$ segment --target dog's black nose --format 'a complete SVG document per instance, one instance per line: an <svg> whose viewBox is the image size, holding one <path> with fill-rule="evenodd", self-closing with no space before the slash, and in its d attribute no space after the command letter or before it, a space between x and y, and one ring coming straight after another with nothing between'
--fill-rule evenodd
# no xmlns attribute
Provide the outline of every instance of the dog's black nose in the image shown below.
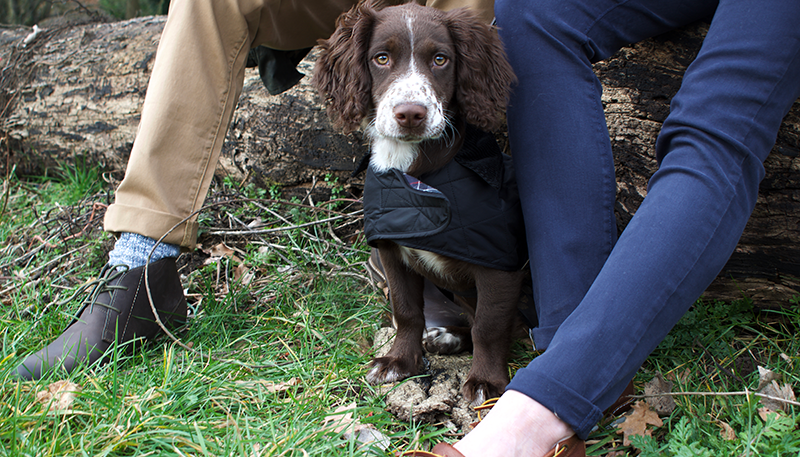
<svg viewBox="0 0 800 457"><path fill-rule="evenodd" d="M421 105L413 104L403 104L395 107L394 112L397 123L402 127L407 128L416 128L421 125L427 115L427 108Z"/></svg>

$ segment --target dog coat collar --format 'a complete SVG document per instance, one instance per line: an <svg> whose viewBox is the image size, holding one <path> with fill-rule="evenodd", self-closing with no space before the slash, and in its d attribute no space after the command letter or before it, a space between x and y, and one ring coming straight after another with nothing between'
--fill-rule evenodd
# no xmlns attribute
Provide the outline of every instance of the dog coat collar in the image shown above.
<svg viewBox="0 0 800 457"><path fill-rule="evenodd" d="M433 252L453 258L501 270L512 271L520 269L527 260L527 248L519 198L511 158L501 152L493 136L468 125L463 147L449 163L440 169L414 178L394 168L377 174L371 167L367 170L364 189L365 233L368 243L374 247L377 240L390 240L404 246Z"/></svg>

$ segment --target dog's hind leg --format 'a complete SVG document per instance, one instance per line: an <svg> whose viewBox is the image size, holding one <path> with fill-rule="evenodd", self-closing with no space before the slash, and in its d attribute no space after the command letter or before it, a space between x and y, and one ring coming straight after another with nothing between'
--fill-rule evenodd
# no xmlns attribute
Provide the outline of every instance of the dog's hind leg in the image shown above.
<svg viewBox="0 0 800 457"><path fill-rule="evenodd" d="M514 335L514 331L519 319L517 305L524 275L524 272L507 272L485 268L476 275L476 284L478 292L478 303L472 331L473 349L473 359L472 366L462 390L463 395L474 404L479 404L488 399L501 395L509 381L507 361Z"/></svg>
<svg viewBox="0 0 800 457"><path fill-rule="evenodd" d="M391 350L383 357L374 358L366 377L371 384L379 384L401 380L420 373L424 366L422 339L425 323L423 308L423 277L410 269L402 262L398 247L392 243L382 242L379 248L381 261L385 272L390 291L390 299L397 332Z"/></svg>
<svg viewBox="0 0 800 457"><path fill-rule="evenodd" d="M474 301L470 306L451 300L436 286L426 278L424 290L424 301L425 329L423 336L423 346L427 352L440 355L455 354L472 350L471 327L471 309L474 313L475 305ZM456 300L462 300L459 296Z"/></svg>
<svg viewBox="0 0 800 457"><path fill-rule="evenodd" d="M425 329L423 333L423 345L426 352L440 355L455 354L472 350L471 329L471 317L474 313L476 302L469 305L459 304L452 300L427 278L424 281L424 291L423 295L424 307ZM367 263L367 272L378 287L386 293L389 289L384 269L377 249L373 248ZM468 314L467 309L472 310Z"/></svg>
<svg viewBox="0 0 800 457"><path fill-rule="evenodd" d="M471 331L471 327L458 327L448 326L446 327L427 327L423 335L423 345L426 351L433 354L444 355L456 354L472 350Z"/></svg>

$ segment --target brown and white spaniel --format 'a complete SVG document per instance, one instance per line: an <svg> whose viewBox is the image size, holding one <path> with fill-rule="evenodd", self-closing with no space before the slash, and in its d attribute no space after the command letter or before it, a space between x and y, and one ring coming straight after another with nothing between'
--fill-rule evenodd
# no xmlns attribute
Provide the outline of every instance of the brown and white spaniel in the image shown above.
<svg viewBox="0 0 800 457"><path fill-rule="evenodd" d="M329 39L320 41L322 51L317 60L313 82L323 96L334 125L347 132L362 128L371 145L370 172L380 174L396 170L404 176L426 176L450 164L463 147L469 123L483 131L493 131L501 126L511 86L515 79L496 31L465 9L446 12L412 3L383 8L368 3L359 5L340 17L337 30ZM445 329L425 329L423 290L424 277L443 289L455 292L456 300L471 309L471 331L474 359L463 393L475 403L502 393L508 381L507 358L518 315L516 311L523 275L521 271L504 271L383 238L370 243L377 246L389 286L397 336L387 356L374 359L366 379L374 384L397 381L424 371L423 333L428 340L424 347L446 352L466 347ZM370 189L365 186L365 202Z"/></svg>

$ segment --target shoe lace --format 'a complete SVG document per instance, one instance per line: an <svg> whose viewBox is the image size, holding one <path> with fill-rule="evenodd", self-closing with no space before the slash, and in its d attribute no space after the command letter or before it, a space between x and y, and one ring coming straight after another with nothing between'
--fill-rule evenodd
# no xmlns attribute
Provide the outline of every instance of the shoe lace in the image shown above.
<svg viewBox="0 0 800 457"><path fill-rule="evenodd" d="M485 415L484 411L492 408L496 403L499 399L499 397L494 397L496 398L491 398L483 402L481 405L472 408L477 412L478 419L478 423L483 420L482 413Z"/></svg>
<svg viewBox="0 0 800 457"><path fill-rule="evenodd" d="M58 305L62 305L71 301L76 297L84 293L91 288L91 290L81 303L81 310L90 307L90 312L95 304L109 309L116 310L110 304L100 303L97 302L99 295L105 292L110 292L114 290L127 290L127 286L115 285L110 283L121 276L128 271L129 267L125 265L114 265L106 264L100 271L98 277L90 280L80 286L67 298L59 302Z"/></svg>

